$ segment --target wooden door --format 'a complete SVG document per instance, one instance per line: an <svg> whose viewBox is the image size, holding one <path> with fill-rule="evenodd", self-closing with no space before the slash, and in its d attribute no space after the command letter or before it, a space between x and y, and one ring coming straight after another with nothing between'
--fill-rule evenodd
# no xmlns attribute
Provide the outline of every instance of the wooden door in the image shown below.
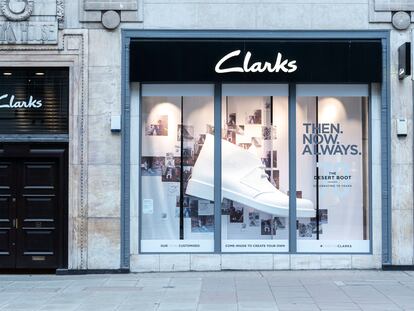
<svg viewBox="0 0 414 311"><path fill-rule="evenodd" d="M65 224L67 211L66 206L67 198L65 149L39 148L35 145L31 146L23 145L13 145L9 149L7 145L0 155L0 268L13 269L56 269L65 265L65 249L67 249L66 228ZM1 157L8 154L14 157Z"/></svg>
<svg viewBox="0 0 414 311"><path fill-rule="evenodd" d="M15 268L16 250L15 244L16 240L15 230L16 208L16 203L17 189L16 184L17 180L15 172L16 172L16 162L11 159L0 159L0 268Z"/></svg>

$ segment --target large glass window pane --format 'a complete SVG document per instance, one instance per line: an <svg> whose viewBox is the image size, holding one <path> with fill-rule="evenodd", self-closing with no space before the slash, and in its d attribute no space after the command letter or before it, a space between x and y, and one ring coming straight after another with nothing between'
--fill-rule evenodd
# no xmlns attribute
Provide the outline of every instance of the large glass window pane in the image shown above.
<svg viewBox="0 0 414 311"><path fill-rule="evenodd" d="M297 88L297 219L297 241L298 252L370 252L369 212L368 139L368 86L362 85L318 85L314 86L306 85ZM314 214L309 214L309 207L315 208Z"/></svg>
<svg viewBox="0 0 414 311"><path fill-rule="evenodd" d="M197 85L144 85L142 89L141 170L141 252L209 252L214 251L214 200L213 196L214 182L213 170L214 164L214 142L212 138L214 121L213 86ZM200 191L199 182L202 182L204 192Z"/></svg>
<svg viewBox="0 0 414 311"><path fill-rule="evenodd" d="M223 85L222 112L222 219L222 252L288 252L289 182L288 125L288 87L281 85Z"/></svg>

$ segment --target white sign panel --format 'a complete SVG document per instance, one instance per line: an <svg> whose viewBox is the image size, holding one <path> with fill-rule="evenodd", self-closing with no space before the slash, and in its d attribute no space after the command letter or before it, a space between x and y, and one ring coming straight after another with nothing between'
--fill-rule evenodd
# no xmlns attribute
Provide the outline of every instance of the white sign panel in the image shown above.
<svg viewBox="0 0 414 311"><path fill-rule="evenodd" d="M142 210L143 214L153 214L153 200L151 199L144 199L143 201L143 205Z"/></svg>
<svg viewBox="0 0 414 311"><path fill-rule="evenodd" d="M289 252L289 247L288 240L222 240L222 251L225 252L267 252L271 253L278 252Z"/></svg>
<svg viewBox="0 0 414 311"><path fill-rule="evenodd" d="M300 252L325 253L333 252L338 253L368 253L370 250L370 240L297 240L297 251Z"/></svg>
<svg viewBox="0 0 414 311"><path fill-rule="evenodd" d="M141 240L141 252L158 252L172 253L176 252L185 253L191 253L214 252L214 241L212 240Z"/></svg>

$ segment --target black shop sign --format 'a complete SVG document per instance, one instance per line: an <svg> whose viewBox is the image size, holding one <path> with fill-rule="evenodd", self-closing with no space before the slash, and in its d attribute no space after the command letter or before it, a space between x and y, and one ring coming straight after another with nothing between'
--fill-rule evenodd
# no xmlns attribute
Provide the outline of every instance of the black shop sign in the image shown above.
<svg viewBox="0 0 414 311"><path fill-rule="evenodd" d="M63 134L68 133L68 114L69 92L69 72L67 68L0 68L0 134Z"/></svg>
<svg viewBox="0 0 414 311"><path fill-rule="evenodd" d="M132 39L130 49L130 81L147 82L279 82L310 83L362 83L381 82L382 70L382 49L380 40L240 40L170 39L145 39Z"/></svg>

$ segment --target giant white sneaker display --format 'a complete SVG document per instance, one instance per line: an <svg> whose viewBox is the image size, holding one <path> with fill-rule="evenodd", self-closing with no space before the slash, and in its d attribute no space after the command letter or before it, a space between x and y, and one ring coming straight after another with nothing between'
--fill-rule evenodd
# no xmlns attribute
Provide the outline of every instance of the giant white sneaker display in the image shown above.
<svg viewBox="0 0 414 311"><path fill-rule="evenodd" d="M263 168L263 164L258 156L225 140L222 140L222 197L239 203L266 213L283 217L288 217L289 211L289 197L280 191L271 184ZM187 186L186 194L212 201L214 200L214 180L213 176L214 169L213 165L214 153L214 135L207 134L206 139L193 169L192 174ZM297 217L315 217L315 212L313 204L310 200L302 199L297 199Z"/></svg>

